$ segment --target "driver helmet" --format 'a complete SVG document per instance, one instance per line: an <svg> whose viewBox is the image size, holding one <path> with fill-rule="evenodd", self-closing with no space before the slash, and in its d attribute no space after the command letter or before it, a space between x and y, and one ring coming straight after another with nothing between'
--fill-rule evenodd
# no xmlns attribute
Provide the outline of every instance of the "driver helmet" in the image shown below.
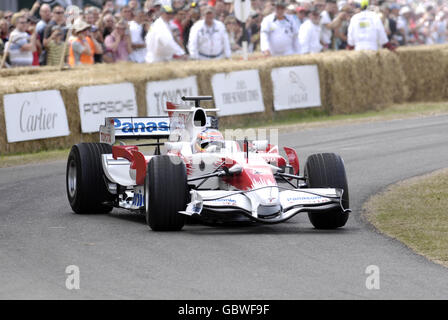
<svg viewBox="0 0 448 320"><path fill-rule="evenodd" d="M219 131L215 129L207 129L197 134L195 142L195 151L198 152L205 152L208 147L212 146L216 146L219 151L223 146L224 148L224 140L223 136L220 131Z"/></svg>

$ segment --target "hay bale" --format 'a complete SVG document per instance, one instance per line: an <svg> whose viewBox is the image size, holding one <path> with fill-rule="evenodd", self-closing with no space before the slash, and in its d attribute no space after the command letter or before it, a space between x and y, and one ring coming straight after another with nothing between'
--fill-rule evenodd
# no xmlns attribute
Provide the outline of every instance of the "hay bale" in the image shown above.
<svg viewBox="0 0 448 320"><path fill-rule="evenodd" d="M448 46L444 45L439 45L435 46L421 46L401 48L397 51L402 68L404 71L406 80L405 81L406 85L409 89L408 101L442 101L448 97L447 92L446 80L448 77Z"/></svg>
<svg viewBox="0 0 448 320"><path fill-rule="evenodd" d="M213 61L176 61L168 63L146 64L120 63L78 67L68 70L61 71L54 67L9 69L0 71L0 123L4 123L3 94L56 89L60 90L66 107L71 135L67 137L45 139L7 144L5 129L0 134L0 154L24 152L67 147L80 141L97 141L99 134L82 134L81 130L77 92L81 86L100 85L124 82L130 82L134 84L138 106L138 113L141 117L146 114L146 82L157 81L193 76L197 77L199 93L205 95L212 95L211 77L215 74L242 70L257 69L259 72L265 107L265 113L224 117L220 120L223 125L249 125L253 121L270 121L278 117L283 118L310 110L287 110L279 112L273 112L273 86L270 74L273 68L314 64L318 66L321 90L322 110L328 114L344 114L379 109L389 104L410 101L442 100L448 97L448 89L444 83L448 69L448 46L426 46L415 48L400 48L397 54L384 50L372 52L339 51L320 54L298 55L265 59L254 54L248 62L236 59ZM204 105L212 107L212 102Z"/></svg>

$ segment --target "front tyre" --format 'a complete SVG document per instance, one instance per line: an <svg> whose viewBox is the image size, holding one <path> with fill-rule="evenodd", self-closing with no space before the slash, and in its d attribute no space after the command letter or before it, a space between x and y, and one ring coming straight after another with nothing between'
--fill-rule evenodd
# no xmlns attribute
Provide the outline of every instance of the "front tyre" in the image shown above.
<svg viewBox="0 0 448 320"><path fill-rule="evenodd" d="M344 190L342 200L342 204L345 209L349 208L349 194L345 168L344 163L341 157L333 153L323 153L321 154L314 154L308 157L305 168L305 175L309 188L340 188ZM341 227L345 225L349 216L349 212L345 213L339 208L326 212L322 212L308 213L310 221L315 228L320 229L333 229Z"/></svg>
<svg viewBox="0 0 448 320"><path fill-rule="evenodd" d="M145 182L145 206L146 220L149 227L155 231L178 231L182 229L185 223L185 216L178 212L185 210L188 202L188 191L186 167L181 158L164 155L153 157L148 164Z"/></svg>
<svg viewBox="0 0 448 320"><path fill-rule="evenodd" d="M73 146L69 154L66 171L66 189L69 202L72 209L76 214L101 213L107 213L111 211L113 207L107 204L114 201L114 196L108 192L104 176L102 165L101 155L113 153L110 145L102 143L81 143Z"/></svg>

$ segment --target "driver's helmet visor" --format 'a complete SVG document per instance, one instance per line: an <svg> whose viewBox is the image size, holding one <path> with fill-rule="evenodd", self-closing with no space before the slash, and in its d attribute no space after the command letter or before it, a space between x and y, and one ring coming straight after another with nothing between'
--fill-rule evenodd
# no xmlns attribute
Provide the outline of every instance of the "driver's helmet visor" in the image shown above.
<svg viewBox="0 0 448 320"><path fill-rule="evenodd" d="M215 141L211 140L207 141L202 141L200 145L202 150L203 148L204 150L210 147L211 146L216 146L218 150L224 148L225 146L225 145L224 141L220 141L216 140Z"/></svg>

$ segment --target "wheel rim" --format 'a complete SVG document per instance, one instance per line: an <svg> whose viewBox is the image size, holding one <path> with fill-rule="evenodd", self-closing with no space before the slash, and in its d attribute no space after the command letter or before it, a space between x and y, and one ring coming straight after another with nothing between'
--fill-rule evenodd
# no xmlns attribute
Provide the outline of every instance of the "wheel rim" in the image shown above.
<svg viewBox="0 0 448 320"><path fill-rule="evenodd" d="M77 171L75 161L72 159L69 164L68 171L68 177L67 181L68 185L68 191L71 198L74 198L76 194L77 188Z"/></svg>

